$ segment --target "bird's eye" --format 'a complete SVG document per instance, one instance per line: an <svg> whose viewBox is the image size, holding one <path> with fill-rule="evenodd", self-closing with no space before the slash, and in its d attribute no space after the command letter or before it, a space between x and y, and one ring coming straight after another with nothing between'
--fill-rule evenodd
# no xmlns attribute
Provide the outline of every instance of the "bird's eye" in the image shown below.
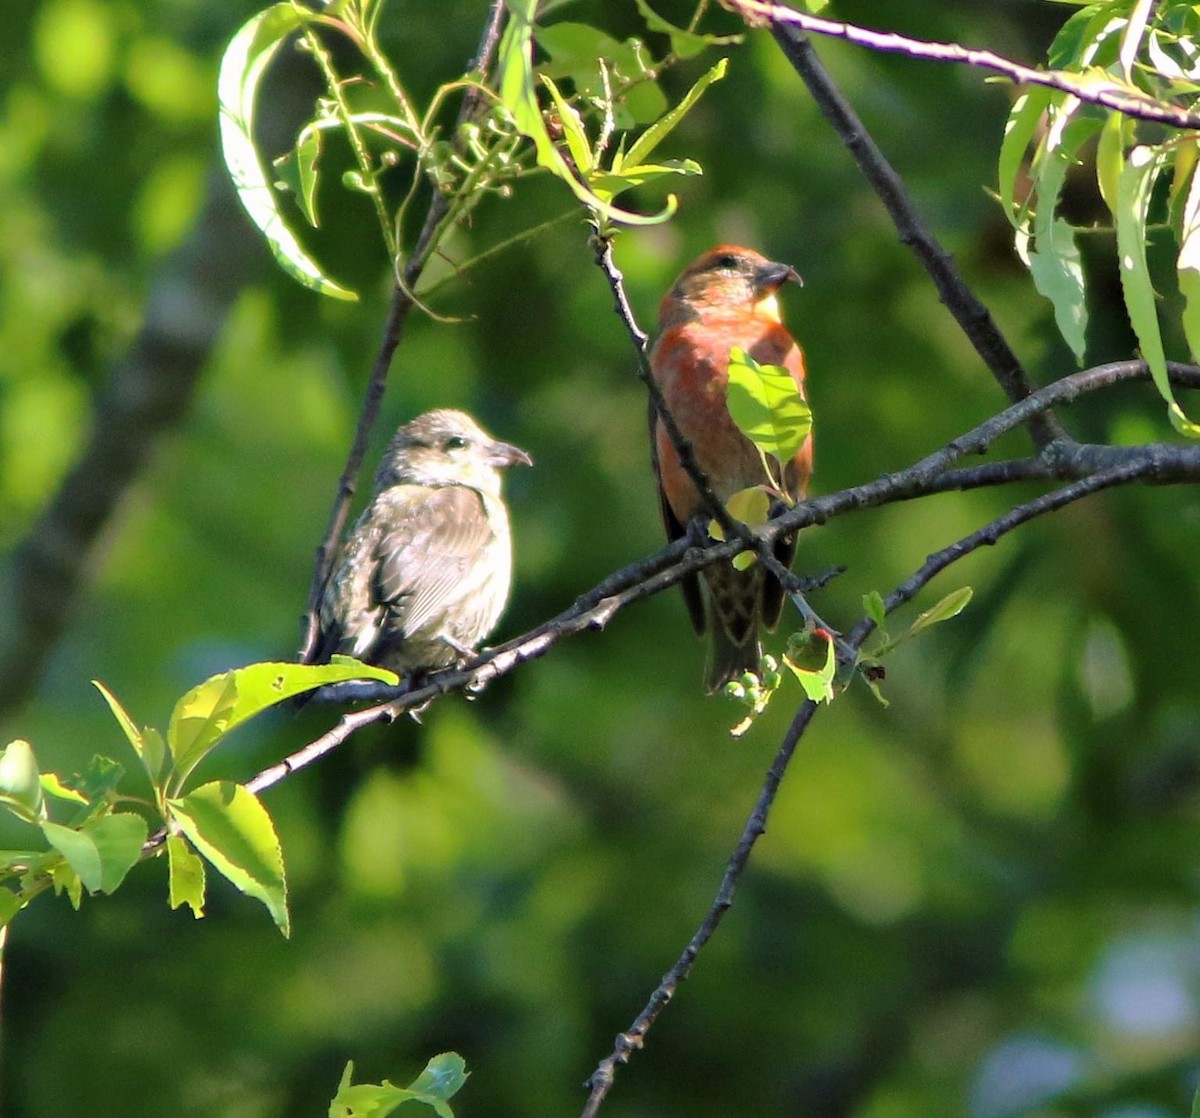
<svg viewBox="0 0 1200 1118"><path fill-rule="evenodd" d="M736 271L739 263L737 258L731 254L723 254L716 259L715 264L719 270Z"/></svg>
<svg viewBox="0 0 1200 1118"><path fill-rule="evenodd" d="M445 441L444 446L446 450L457 450L465 448L468 444L468 440L462 436L450 436Z"/></svg>

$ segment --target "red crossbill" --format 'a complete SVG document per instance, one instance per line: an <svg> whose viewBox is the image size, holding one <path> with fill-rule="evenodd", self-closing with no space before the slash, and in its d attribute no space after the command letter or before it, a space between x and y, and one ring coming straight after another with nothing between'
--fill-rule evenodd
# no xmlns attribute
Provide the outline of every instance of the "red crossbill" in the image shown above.
<svg viewBox="0 0 1200 1118"><path fill-rule="evenodd" d="M346 539L319 604L318 663L339 652L407 675L447 667L466 659L493 629L506 603L511 583L511 544L508 512L501 493L501 470L516 463L533 464L527 452L492 438L462 411L441 409L427 412L399 428L382 459L369 503Z"/></svg>
<svg viewBox="0 0 1200 1118"><path fill-rule="evenodd" d="M651 370L672 416L718 499L723 503L740 490L763 483L766 477L758 451L733 423L726 404L730 349L738 346L758 362L785 367L803 396L805 369L802 351L781 321L777 293L786 282L800 280L791 266L771 262L751 249L722 244L706 252L682 272L660 303L660 331L650 356ZM711 614L712 651L705 679L710 693L747 671L757 670L761 654L759 623L773 631L779 620L784 596L781 584L757 563L740 572L728 561L704 568L705 594L696 575L687 576L681 585L691 618L698 634L706 628L705 597ZM655 409L651 406L651 441L663 519L669 539L684 537L693 518L710 519ZM811 437L781 471L785 489L794 501L804 497L813 462ZM774 553L788 567L796 550L794 535L778 540Z"/></svg>

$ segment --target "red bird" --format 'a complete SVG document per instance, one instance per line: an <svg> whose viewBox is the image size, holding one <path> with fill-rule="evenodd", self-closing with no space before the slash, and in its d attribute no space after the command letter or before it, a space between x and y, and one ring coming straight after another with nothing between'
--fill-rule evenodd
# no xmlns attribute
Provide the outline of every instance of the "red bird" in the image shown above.
<svg viewBox="0 0 1200 1118"><path fill-rule="evenodd" d="M660 303L660 331L650 355L651 371L680 432L691 445L697 461L719 500L726 503L735 493L765 481L759 452L731 420L726 401L730 349L738 346L760 363L784 366L804 395L805 364L801 349L781 321L777 293L787 281L801 282L792 266L771 262L752 249L722 244L707 251L682 272ZM702 595L698 576L688 575L681 585L695 630L702 634L706 626L705 596L711 615L712 649L705 682L710 694L747 671L757 671L761 654L759 623L773 631L779 620L784 597L782 585L757 563L740 572L727 560L703 569L707 593ZM670 540L686 536L689 522L698 516L706 526L710 517L651 403L650 416L652 451L664 524ZM805 496L812 465L811 436L782 470L786 491L796 501ZM795 552L795 535L778 540L775 555L787 567Z"/></svg>

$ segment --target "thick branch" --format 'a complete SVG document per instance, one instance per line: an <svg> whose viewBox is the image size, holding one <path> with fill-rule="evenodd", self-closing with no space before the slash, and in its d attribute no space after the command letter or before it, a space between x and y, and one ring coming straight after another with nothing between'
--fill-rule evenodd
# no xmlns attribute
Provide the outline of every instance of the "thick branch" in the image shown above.
<svg viewBox="0 0 1200 1118"><path fill-rule="evenodd" d="M880 32L807 14L786 6L762 0L720 0L723 6L738 15L750 26L769 26L774 30L782 26L841 39L879 52L900 54L919 59L968 65L1002 74L1018 84L1039 85L1068 93L1085 102L1099 105L1128 116L1188 130L1200 129L1200 112L1163 102L1113 80L1107 83L1059 70L1046 71L1025 66L988 51L966 48L958 44L916 40L894 33Z"/></svg>

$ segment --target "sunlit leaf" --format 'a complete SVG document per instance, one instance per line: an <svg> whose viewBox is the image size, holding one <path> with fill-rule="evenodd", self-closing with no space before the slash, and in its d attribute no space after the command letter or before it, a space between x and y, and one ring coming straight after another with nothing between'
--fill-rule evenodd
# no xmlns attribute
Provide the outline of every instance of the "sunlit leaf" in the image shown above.
<svg viewBox="0 0 1200 1118"><path fill-rule="evenodd" d="M1100 133L1096 153L1096 163L1097 181L1101 195L1112 214L1116 212L1119 177L1124 163L1124 146L1127 118L1122 114L1113 112L1106 119Z"/></svg>
<svg viewBox="0 0 1200 1118"><path fill-rule="evenodd" d="M214 676L189 691L176 704L168 729L167 740L174 758L174 787L179 790L195 767L223 736L251 717L270 707L297 695L324 685L351 680L374 680L395 685L400 677L386 669L366 665L349 657L336 657L331 664L309 665L285 662L264 662L250 665Z"/></svg>
<svg viewBox="0 0 1200 1118"><path fill-rule="evenodd" d="M408 1088L397 1087L385 1080L382 1084L352 1084L353 1064L347 1063L336 1095L329 1109L330 1118L385 1118L403 1103L411 1101L421 1102L432 1108L439 1118L454 1118L447 1101L462 1087L467 1075L464 1061L455 1053L444 1053L431 1059L424 1070Z"/></svg>
<svg viewBox="0 0 1200 1118"><path fill-rule="evenodd" d="M1146 250L1147 222L1150 197L1155 179L1168 155L1164 149L1139 146L1130 153L1118 185L1117 238L1120 276L1127 310L1142 352L1160 394L1168 405L1168 415L1176 430L1190 437L1200 437L1200 427L1190 421L1176 402L1168 377L1154 291L1149 273Z"/></svg>
<svg viewBox="0 0 1200 1118"><path fill-rule="evenodd" d="M834 699L833 682L836 671L836 660L834 642L826 638L814 638L825 640L827 649L825 663L818 669L814 670L802 667L791 656L785 654L783 661L800 683L805 692L807 698L814 702L830 702Z"/></svg>
<svg viewBox="0 0 1200 1118"><path fill-rule="evenodd" d="M1039 86L1031 88L1020 96L1014 104L1006 123L998 161L998 189L1005 215L1015 225L1021 224L1019 214L1025 209L1025 199L1017 200L1018 176L1025 165L1025 157L1036 130L1052 98L1052 90Z"/></svg>
<svg viewBox="0 0 1200 1118"><path fill-rule="evenodd" d="M882 596L877 590L872 590L863 596L863 606L868 617L878 626L882 626L886 620L886 606Z"/></svg>
<svg viewBox="0 0 1200 1118"><path fill-rule="evenodd" d="M782 367L757 362L739 347L734 347L730 353L727 403L730 415L740 430L766 454L785 462L797 453L808 436L812 425L812 415L790 373Z"/></svg>
<svg viewBox="0 0 1200 1118"><path fill-rule="evenodd" d="M707 88L724 77L727 69L727 59L721 59L695 83L681 101L642 133L625 154L620 167L613 167L616 172L628 167L635 167L646 162L654 150L693 107Z"/></svg>
<svg viewBox="0 0 1200 1118"><path fill-rule="evenodd" d="M26 821L32 822L45 815L43 792L38 766L30 743L22 739L15 739L0 754L0 803Z"/></svg>
<svg viewBox="0 0 1200 1118"><path fill-rule="evenodd" d="M570 154L578 170L586 176L593 166L593 157L582 119L577 111L567 102L551 79L544 74L539 76L543 85L550 93L556 107Z"/></svg>
<svg viewBox="0 0 1200 1118"><path fill-rule="evenodd" d="M271 818L257 797L243 786L226 781L205 784L183 797L167 802L173 818L193 845L224 876L243 892L261 901L267 908L282 933L287 936L290 930L282 854Z"/></svg>
<svg viewBox="0 0 1200 1118"><path fill-rule="evenodd" d="M282 268L305 286L336 298L354 300L358 295L326 276L289 229L280 211L277 196L258 153L254 135L257 93L265 70L283 43L311 17L302 6L279 2L253 16L233 37L222 58L218 80L219 122L224 161L244 208L263 234Z"/></svg>
<svg viewBox="0 0 1200 1118"><path fill-rule="evenodd" d="M498 90L501 101L512 115L517 129L534 143L537 162L569 186L578 199L594 213L601 222L613 221L631 225L652 225L668 220L677 207L677 199L669 194L665 208L658 214L646 216L622 210L594 194L571 169L548 134L536 97L532 59L534 0L507 0L512 16L498 50Z"/></svg>
<svg viewBox="0 0 1200 1118"><path fill-rule="evenodd" d="M1082 361L1086 348L1087 308L1082 260L1072 227L1063 219L1057 217L1050 227L1037 238L1037 250L1028 253L1028 261L1033 282L1038 291L1052 303L1059 332L1078 360Z"/></svg>
<svg viewBox="0 0 1200 1118"><path fill-rule="evenodd" d="M184 904L188 905L197 919L202 918L205 899L206 876L203 862L190 848L184 838L173 834L167 836L166 843L169 866L169 904L173 910Z"/></svg>
<svg viewBox="0 0 1200 1118"><path fill-rule="evenodd" d="M927 628L955 617L965 609L973 595L972 587L961 587L948 594L932 607L920 614L909 627L909 635L914 635Z"/></svg>

